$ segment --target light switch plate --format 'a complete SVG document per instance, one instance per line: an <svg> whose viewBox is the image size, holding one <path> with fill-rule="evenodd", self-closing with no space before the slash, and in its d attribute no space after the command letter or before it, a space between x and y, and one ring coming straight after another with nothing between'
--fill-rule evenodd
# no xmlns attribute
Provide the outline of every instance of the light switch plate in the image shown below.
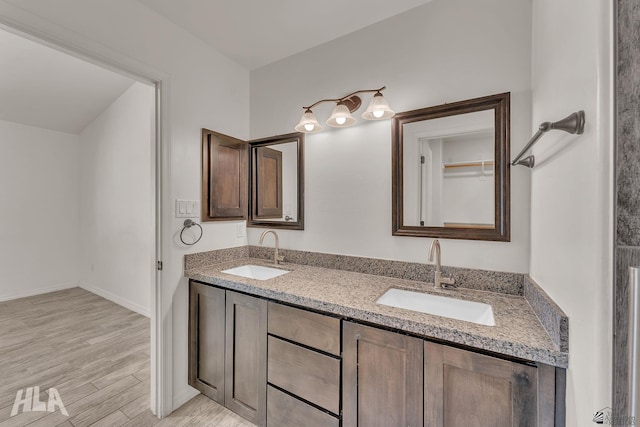
<svg viewBox="0 0 640 427"><path fill-rule="evenodd" d="M200 215L200 202L196 200L185 200L177 199L175 206L175 214L176 218L198 218Z"/></svg>

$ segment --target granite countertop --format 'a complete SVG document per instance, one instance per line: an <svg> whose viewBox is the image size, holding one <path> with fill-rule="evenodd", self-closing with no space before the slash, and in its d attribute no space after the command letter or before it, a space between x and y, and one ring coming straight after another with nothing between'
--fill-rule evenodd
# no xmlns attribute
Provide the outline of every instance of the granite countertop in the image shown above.
<svg viewBox="0 0 640 427"><path fill-rule="evenodd" d="M277 267L291 272L268 280L254 280L220 272L227 269L248 264L275 267L273 263L254 258L243 258L206 266L198 266L185 271L185 276L198 281L271 299L404 331L425 337L468 346L496 353L564 368L568 367L568 354L559 350L548 335L526 300L520 296L463 288L436 290L430 285L422 282L283 262ZM391 287L413 290L491 304L494 314L495 326L488 326L376 304L376 299Z"/></svg>

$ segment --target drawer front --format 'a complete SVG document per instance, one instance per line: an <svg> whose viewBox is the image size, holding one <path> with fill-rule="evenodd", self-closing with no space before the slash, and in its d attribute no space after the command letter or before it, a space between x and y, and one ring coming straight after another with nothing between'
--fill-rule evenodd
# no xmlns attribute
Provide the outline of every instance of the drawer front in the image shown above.
<svg viewBox="0 0 640 427"><path fill-rule="evenodd" d="M284 341L269 335L268 342L268 382L336 414L339 414L340 388L340 360L331 357Z"/></svg>
<svg viewBox="0 0 640 427"><path fill-rule="evenodd" d="M339 427L339 420L331 415L317 409L275 388L268 386L267 395L267 427L298 427L302 426L309 427Z"/></svg>
<svg viewBox="0 0 640 427"><path fill-rule="evenodd" d="M268 329L269 333L273 334L334 355L340 356L340 319L327 316L271 302L269 304Z"/></svg>

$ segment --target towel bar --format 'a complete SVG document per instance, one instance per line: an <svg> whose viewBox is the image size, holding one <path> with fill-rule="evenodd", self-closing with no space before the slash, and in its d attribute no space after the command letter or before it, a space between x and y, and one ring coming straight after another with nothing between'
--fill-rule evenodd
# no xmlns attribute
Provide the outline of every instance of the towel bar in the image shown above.
<svg viewBox="0 0 640 427"><path fill-rule="evenodd" d="M535 163L535 159L534 155L530 155L524 158L522 158L525 153L547 132L551 130L561 130L573 134L582 134L584 130L585 118L584 110L580 110L557 122L545 122L540 125L538 130L522 150L511 163L513 166L518 165L523 165L533 169Z"/></svg>

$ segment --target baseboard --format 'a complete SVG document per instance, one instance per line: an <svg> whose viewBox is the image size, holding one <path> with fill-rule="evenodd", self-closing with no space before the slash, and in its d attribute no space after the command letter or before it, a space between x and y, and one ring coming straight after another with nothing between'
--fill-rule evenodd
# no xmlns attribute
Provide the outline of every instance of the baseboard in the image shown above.
<svg viewBox="0 0 640 427"><path fill-rule="evenodd" d="M150 318L150 310L136 303L131 302L112 293L86 283L80 282L79 287L104 298L126 308L144 316Z"/></svg>
<svg viewBox="0 0 640 427"><path fill-rule="evenodd" d="M185 390L174 396L173 403L173 412L179 408L187 402L195 397L201 393L192 387L188 386Z"/></svg>
<svg viewBox="0 0 640 427"><path fill-rule="evenodd" d="M79 285L77 281L72 283L60 284L47 287L39 288L27 291L14 294L6 295L0 295L0 302L13 300L28 297L39 295L62 290L78 287Z"/></svg>

